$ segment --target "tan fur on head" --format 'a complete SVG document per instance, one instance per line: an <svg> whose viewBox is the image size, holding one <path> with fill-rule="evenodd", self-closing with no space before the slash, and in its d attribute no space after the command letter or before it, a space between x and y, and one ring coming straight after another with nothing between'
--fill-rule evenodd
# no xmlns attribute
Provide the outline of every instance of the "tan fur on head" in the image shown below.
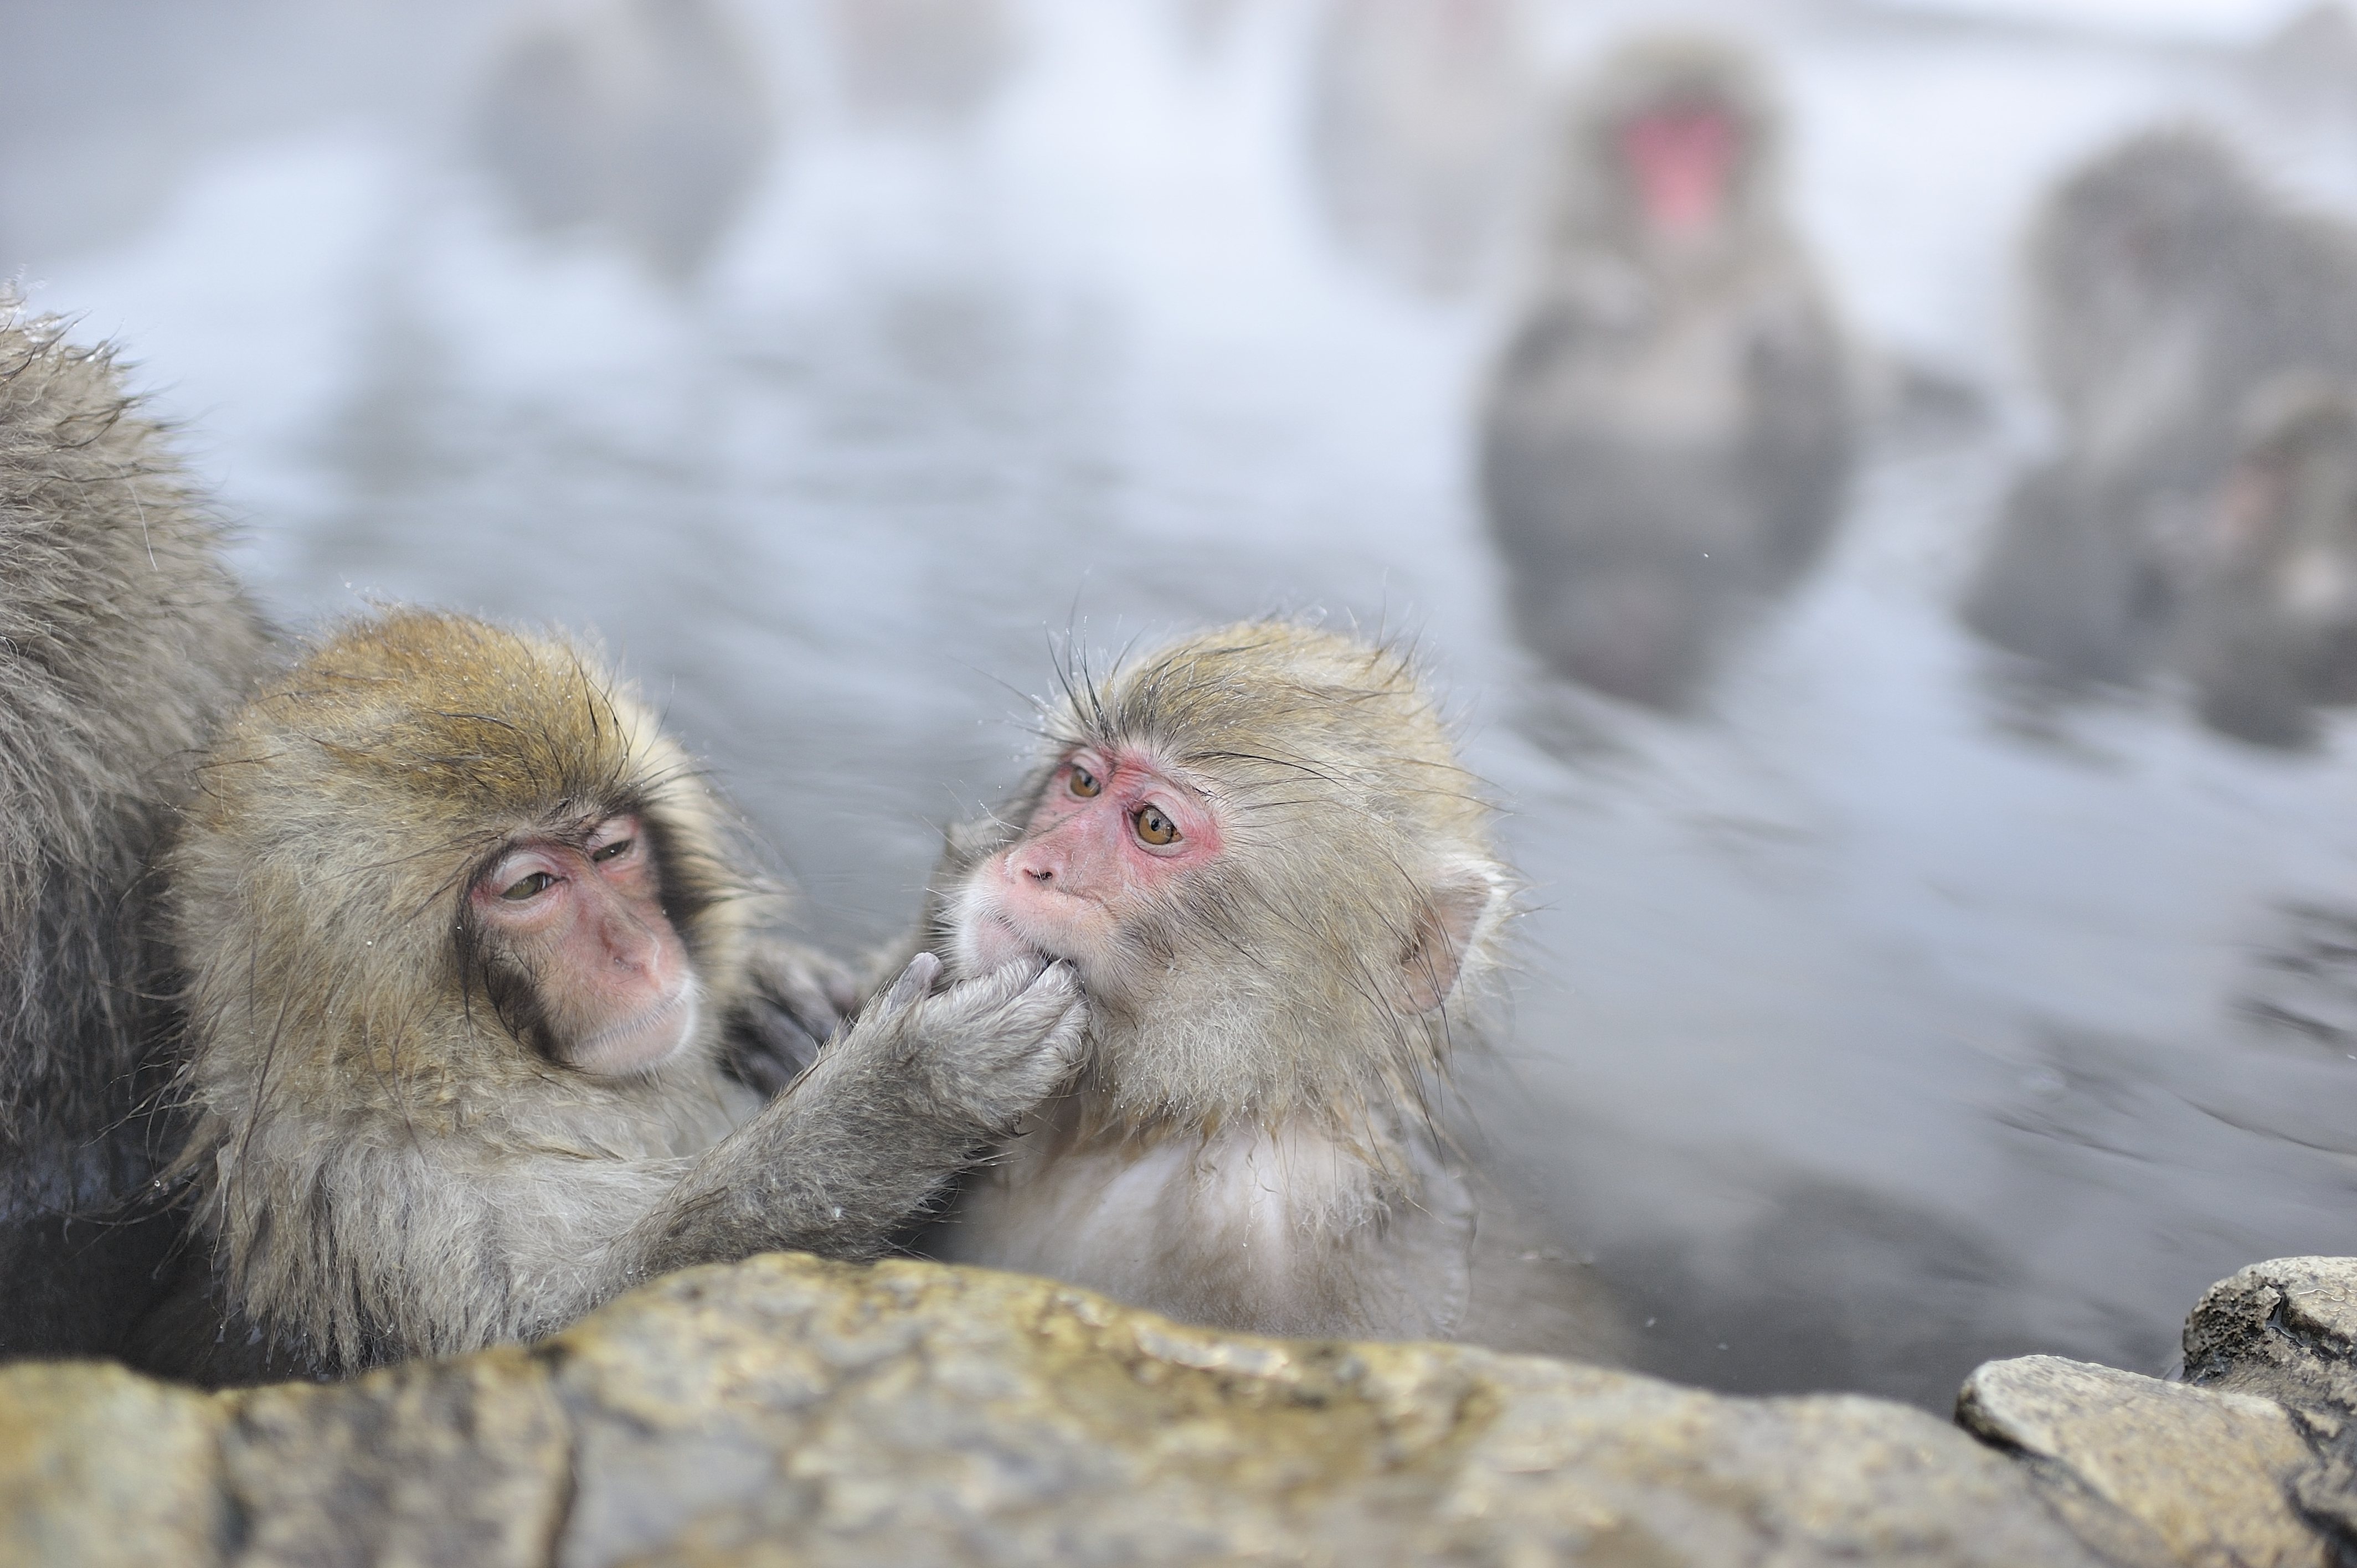
<svg viewBox="0 0 2357 1568"><path fill-rule="evenodd" d="M1162 647L1100 683L1080 681L1048 725L1052 752L1024 794L1019 821L1042 796L1059 758L1075 746L1147 748L1206 792L1220 817L1229 854L1185 884L1168 919L1129 936L1148 962L1123 1006L1097 1010L1093 1081L1114 1116L1209 1127L1236 1115L1275 1120L1300 1112L1359 1121L1368 1103L1410 1101L1419 1078L1440 1068L1494 961L1511 881L1489 843L1490 806L1456 760L1448 731L1403 650L1275 619L1221 628Z"/></svg>
<svg viewBox="0 0 2357 1568"><path fill-rule="evenodd" d="M664 906L711 996L741 990L748 934L763 890L745 876L731 822L683 754L630 691L576 648L460 617L404 608L336 629L232 721L207 760L169 865L171 921L188 977L187 1095L197 1119L188 1155L205 1220L225 1244L239 1294L264 1316L277 1312L356 1361L361 1324L426 1322L408 1342L425 1348L488 1337L445 1303L352 1302L335 1228L402 1223L403 1193L350 1194L332 1226L316 1216L338 1144L550 1148L551 1138L576 1142L585 1159L659 1155L644 1127L674 1113L683 1130L709 1097L716 1018L652 1079L602 1080L554 1063L500 1016L469 955L468 884L517 836L570 836L617 812L637 812L660 857ZM431 1293L434 1281L393 1282L383 1288Z"/></svg>
<svg viewBox="0 0 2357 1568"><path fill-rule="evenodd" d="M661 854L665 903L709 990L737 988L752 887L727 850L728 826L690 762L635 696L574 648L455 616L405 609L335 632L228 726L206 764L170 866L178 940L189 970L197 1099L210 1110L232 1083L268 1073L283 1091L429 1117L504 1099L510 1083L561 1072L507 1031L454 954L466 949L468 879L518 836L567 836L617 812L640 812ZM417 1010L416 976L442 978L433 1011Z"/></svg>

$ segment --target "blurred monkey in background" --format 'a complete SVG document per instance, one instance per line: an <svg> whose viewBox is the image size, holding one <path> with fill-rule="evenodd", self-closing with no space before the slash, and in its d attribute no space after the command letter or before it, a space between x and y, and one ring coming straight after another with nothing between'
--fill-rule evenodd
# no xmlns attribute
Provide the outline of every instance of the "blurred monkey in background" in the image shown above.
<svg viewBox="0 0 2357 1568"><path fill-rule="evenodd" d="M598 0L593 5L542 13L508 42L491 73L476 111L476 145L501 190L528 224L540 231L596 228L619 241L659 277L680 284L698 273L751 195L779 131L770 92L723 0Z"/></svg>
<svg viewBox="0 0 2357 1568"><path fill-rule="evenodd" d="M1482 417L1480 478L1491 533L1507 563L1506 596L1522 638L1558 672L1624 700L1674 708L1695 693L1731 634L1818 559L1838 519L1853 450L1849 356L1813 266L1785 226L1777 183L1780 123L1749 59L1727 44L1682 36L1636 40L1609 56L1564 124L1551 217L1533 287L1492 374Z"/></svg>
<svg viewBox="0 0 2357 1568"><path fill-rule="evenodd" d="M2213 500L2179 576L2184 609L2175 651L2208 724L2221 731L2262 744L2297 745L2313 736L2316 707L2357 703L2357 389L2345 380L2295 372L2261 387L2251 399L2241 454Z"/></svg>
<svg viewBox="0 0 2357 1568"><path fill-rule="evenodd" d="M1524 169L1532 83L1528 62L1532 45L1522 0L1329 0L1313 48L1309 143L1317 191L1336 234L1354 251L1405 284L1438 294L1461 289L1484 273L1494 254Z"/></svg>
<svg viewBox="0 0 2357 1568"><path fill-rule="evenodd" d="M1012 75L1021 51L1017 22L1006 0L825 0L821 14L829 36L839 89L855 115L881 125L925 129L954 129L969 123L986 109Z"/></svg>
<svg viewBox="0 0 2357 1568"><path fill-rule="evenodd" d="M2066 682L2133 682L2183 652L2190 569L2216 588L2220 557L2194 566L2244 434L2273 420L2263 389L2283 372L2357 373L2357 240L2342 225L2296 210L2260 185L2214 136L2178 127L2143 134L2099 156L2059 185L2037 220L2029 247L2027 304L2035 364L2061 424L2061 449L2018 484L1964 601L1964 618L1978 633ZM2192 636L2205 661L2219 656L2215 625Z"/></svg>

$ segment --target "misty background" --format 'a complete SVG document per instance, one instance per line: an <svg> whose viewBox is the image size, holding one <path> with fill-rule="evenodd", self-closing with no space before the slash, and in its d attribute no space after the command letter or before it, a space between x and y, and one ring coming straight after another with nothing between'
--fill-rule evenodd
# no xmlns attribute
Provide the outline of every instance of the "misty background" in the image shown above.
<svg viewBox="0 0 2357 1568"><path fill-rule="evenodd" d="M2306 205L2357 219L2357 27L2287 4L1809 0L1686 6L1550 0L0 0L0 277L123 347L239 529L236 564L290 627L394 598L595 632L779 848L818 940L846 955L911 918L942 823L996 800L1028 757L1024 714L1068 641L1093 658L1214 620L1283 611L1414 640L1447 695L1531 893L1501 1028L1468 1080L1500 1167L1629 1305L1646 1369L1737 1391L1861 1389L1941 1407L1980 1359L2043 1350L2158 1372L2200 1289L2260 1258L2357 1251L2357 721L2336 716L2309 747L2266 749L2204 730L2168 682L2061 701L1960 626L1954 605L2010 484L2056 437L2027 364L2017 263L2040 193L2104 145L2147 125L2201 122ZM1616 39L1676 21L1751 48L1788 115L1785 205L1827 280L1877 401L1831 551L1683 712L1617 703L1555 676L1513 640L1471 470L1481 387L1523 287L1566 94Z"/></svg>

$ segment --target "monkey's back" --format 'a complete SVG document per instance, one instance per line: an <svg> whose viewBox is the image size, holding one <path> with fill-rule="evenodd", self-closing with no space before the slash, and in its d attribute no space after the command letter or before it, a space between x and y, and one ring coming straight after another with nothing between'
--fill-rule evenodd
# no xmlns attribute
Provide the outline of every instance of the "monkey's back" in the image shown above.
<svg viewBox="0 0 2357 1568"><path fill-rule="evenodd" d="M155 1170L167 1133L140 1116L155 1087L155 1047L167 1026L166 961L150 927L148 868L209 731L245 688L265 649L258 617L222 565L221 532L157 424L138 412L107 351L70 346L59 322L20 317L13 300L0 295L0 1355L109 1350L138 1307L167 1227L102 1224Z"/></svg>

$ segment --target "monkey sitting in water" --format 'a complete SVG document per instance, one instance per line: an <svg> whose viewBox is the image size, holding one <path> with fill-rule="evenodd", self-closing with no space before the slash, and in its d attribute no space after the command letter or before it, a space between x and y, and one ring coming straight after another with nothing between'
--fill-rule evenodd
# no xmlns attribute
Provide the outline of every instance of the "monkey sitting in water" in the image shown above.
<svg viewBox="0 0 2357 1568"><path fill-rule="evenodd" d="M2008 500L1961 607L1970 628L2063 684L2139 682L2182 654L2189 612L2183 555L2209 550L2220 487L2230 484L2252 419L2264 419L2268 386L2287 375L2357 376L2357 233L2344 221L2304 209L2267 186L2225 142L2196 128L2174 127L2138 134L2097 156L2061 182L2042 205L2026 254L2025 289L2037 371L2061 423L2062 450L2026 474Z"/></svg>
<svg viewBox="0 0 2357 1568"><path fill-rule="evenodd" d="M1609 1356L1611 1326L1586 1283L1513 1234L1512 1215L1487 1212L1430 1116L1498 950L1512 881L1490 845L1487 807L1405 656L1319 630L1275 622L1231 627L1176 642L1102 685L1082 684L1049 721L1049 749L1004 819L955 832L920 935L966 976L1051 958L1079 972L1090 1004L1086 1061L1074 1092L1035 1113L1022 1136L973 1178L939 1236L942 1256L1058 1276L1188 1320L1271 1333L1463 1338L1511 1348Z"/></svg>
<svg viewBox="0 0 2357 1568"><path fill-rule="evenodd" d="M812 967L753 944L760 889L729 814L640 703L571 648L461 618L409 610L359 623L328 638L233 720L211 752L167 866L172 931L188 976L185 1093L194 1129L181 1162L204 1254L178 1298L146 1326L140 1360L210 1382L327 1373L550 1333L628 1286L673 1269L781 1247L865 1257L969 1159L1071 1074L1082 1011L1070 969L1026 956L928 997L938 964L923 956L769 1102L723 1069L724 1047L753 1046L773 1082L801 1067L786 1014L833 1021Z"/></svg>
<svg viewBox="0 0 2357 1568"><path fill-rule="evenodd" d="M1483 413L1480 476L1491 532L1508 565L1508 600L1523 639L1560 673L1619 698L1674 709L1700 690L1731 636L1813 565L1835 530L1852 458L1854 414L1847 350L1814 265L1785 220L1777 180L1781 122L1749 59L1733 47L1694 37L1634 40L1608 58L1565 126L1554 210L1532 291L1494 371Z"/></svg>
<svg viewBox="0 0 2357 1568"><path fill-rule="evenodd" d="M2209 504L2175 574L2182 613L2173 654L2196 693L2203 720L2218 730L2260 744L2295 746L2315 737L2318 708L2357 703L2357 386L2345 378L2292 371L2261 386L2249 401L2238 458Z"/></svg>

